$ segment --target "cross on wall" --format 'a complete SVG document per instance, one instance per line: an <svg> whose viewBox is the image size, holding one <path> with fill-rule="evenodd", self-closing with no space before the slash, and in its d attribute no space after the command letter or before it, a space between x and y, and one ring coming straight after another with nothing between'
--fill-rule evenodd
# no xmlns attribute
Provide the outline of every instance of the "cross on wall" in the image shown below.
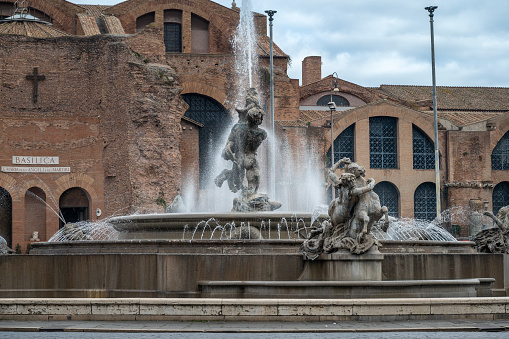
<svg viewBox="0 0 509 339"><path fill-rule="evenodd" d="M38 98L38 82L42 80L45 80L45 76L43 75L39 75L38 72L38 67L34 67L33 69L33 73L31 74L26 75L26 79L29 80L33 81L33 102L36 103Z"/></svg>

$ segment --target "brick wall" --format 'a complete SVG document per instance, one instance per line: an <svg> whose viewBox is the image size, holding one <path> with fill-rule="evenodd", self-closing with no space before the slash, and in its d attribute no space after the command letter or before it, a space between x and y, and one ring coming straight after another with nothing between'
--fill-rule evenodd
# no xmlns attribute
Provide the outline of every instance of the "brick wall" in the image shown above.
<svg viewBox="0 0 509 339"><path fill-rule="evenodd" d="M302 87L307 85L322 80L321 69L322 64L321 61L321 56L309 56L304 58L302 62Z"/></svg>
<svg viewBox="0 0 509 339"><path fill-rule="evenodd" d="M112 214L125 212L135 206L147 210L156 209L155 200L161 190L173 195L180 184L181 170L180 143L181 129L180 120L187 106L180 98L181 88L175 71L169 66L142 62L129 48L137 44L121 37L97 36L86 38L68 37L40 40L17 36L1 36L0 42L0 102L7 103L0 112L2 133L0 163L3 167L11 164L12 155L39 156L59 156L61 167L71 167L71 173L46 173L34 175L15 173L0 173L0 184L13 196L13 244L26 245L31 229L26 228L25 191L32 187L42 188L49 200L58 201L60 195L68 188L80 187L89 192L91 217L94 221L96 208L103 210L101 218ZM39 74L45 75L45 80L39 82L39 96L36 104L32 99L32 82L25 79L35 66L39 66ZM47 208L46 239L58 229L58 218Z"/></svg>

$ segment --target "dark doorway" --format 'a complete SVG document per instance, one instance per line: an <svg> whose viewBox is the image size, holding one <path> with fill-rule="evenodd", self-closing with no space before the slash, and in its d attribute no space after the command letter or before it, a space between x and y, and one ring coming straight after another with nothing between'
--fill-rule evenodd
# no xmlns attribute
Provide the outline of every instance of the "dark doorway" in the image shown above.
<svg viewBox="0 0 509 339"><path fill-rule="evenodd" d="M63 217L66 223L72 222L76 222L89 220L89 196L87 192L81 188L75 187L67 190L63 192L59 200L59 207ZM64 223L61 219L60 224L60 228L64 226Z"/></svg>
<svg viewBox="0 0 509 339"><path fill-rule="evenodd" d="M232 122L232 118L221 104L212 98L198 94L184 94L182 97L189 107L185 114L185 116L204 125L199 132L199 185L200 189L204 189L213 183L213 178L218 174L212 171L215 157L221 152L223 145L222 136L226 133Z"/></svg>
<svg viewBox="0 0 509 339"><path fill-rule="evenodd" d="M8 191L1 187L0 188L0 234L7 242L8 246L12 248L12 200L11 196Z"/></svg>

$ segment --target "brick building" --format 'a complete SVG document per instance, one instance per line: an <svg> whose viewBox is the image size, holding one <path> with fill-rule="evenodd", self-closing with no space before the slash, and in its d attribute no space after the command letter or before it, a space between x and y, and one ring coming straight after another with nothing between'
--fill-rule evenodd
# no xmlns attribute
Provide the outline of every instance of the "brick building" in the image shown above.
<svg viewBox="0 0 509 339"><path fill-rule="evenodd" d="M0 26L0 184L0 234L13 246L26 246L36 230L41 240L46 240L64 224L54 211L61 211L66 221L93 220L137 210L152 211L159 209L155 202L161 191L170 200L185 182L197 182L196 190L206 190L211 177L211 162L205 150L234 118L233 109L237 95L234 79L234 57L231 38L239 19L239 9L225 7L208 0L129 0L114 6L75 5L64 0L31 0L26 13L13 13L14 0L0 0ZM286 144L290 158L300 159L311 147L316 161L312 165L322 172L330 153L330 112L326 106L331 97L331 84L338 84L333 99L340 107L334 116L335 159L348 155L367 167L368 176L378 180L377 190L393 215L430 218L429 204L424 203L433 191L434 171L429 166L429 150L433 129L430 87L382 85L378 88L366 88L331 76L321 77L321 57L309 57L304 60L302 85L287 76L288 56L275 45L275 106L278 138ZM438 103L440 120L442 199L444 207L465 205L472 199L493 202L494 209L508 203L509 103L509 88L458 88L439 88ZM263 102L268 103L269 39L264 15L255 14L260 71L258 81ZM291 169L293 173L304 173L311 164L304 159ZM296 175L289 187L301 186L303 179ZM299 199L307 193L294 193Z"/></svg>

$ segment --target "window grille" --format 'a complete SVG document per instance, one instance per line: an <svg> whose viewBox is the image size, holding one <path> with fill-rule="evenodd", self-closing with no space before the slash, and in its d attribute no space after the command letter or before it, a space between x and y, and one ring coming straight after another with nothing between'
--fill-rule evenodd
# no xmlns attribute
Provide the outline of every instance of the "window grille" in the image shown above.
<svg viewBox="0 0 509 339"><path fill-rule="evenodd" d="M493 208L493 214L497 214L500 208L509 205L509 182L505 181L498 184L495 187L492 194Z"/></svg>
<svg viewBox="0 0 509 339"><path fill-rule="evenodd" d="M349 101L345 98L339 95L332 95L332 101L335 102L336 106L341 107L350 107L350 105ZM317 106L328 106L328 103L331 102L331 95L325 95L320 98L317 102Z"/></svg>
<svg viewBox="0 0 509 339"><path fill-rule="evenodd" d="M354 146L355 128L355 124L352 124L343 131L338 136L334 141L334 161L336 162L345 157L349 158L353 161L355 161L354 156ZM327 167L331 167L331 149L329 148L327 152L327 162L326 160Z"/></svg>
<svg viewBox="0 0 509 339"><path fill-rule="evenodd" d="M497 144L492 153L491 157L492 169L495 170L509 170L509 132L507 132L500 140Z"/></svg>
<svg viewBox="0 0 509 339"><path fill-rule="evenodd" d="M190 106L184 115L185 116L204 125L199 131L199 177L200 175L199 185L201 189L206 188L213 179L219 173L213 173L214 158L220 153L223 146L223 135L227 132L229 127L231 127L232 119L224 107L220 103L213 99L199 94L183 94L183 100Z"/></svg>
<svg viewBox="0 0 509 339"><path fill-rule="evenodd" d="M165 52L175 52L182 53L182 38L181 25L178 23L168 22L170 23L164 23L164 36Z"/></svg>
<svg viewBox="0 0 509 339"><path fill-rule="evenodd" d="M418 186L414 193L414 218L417 219L426 220L430 221L435 219L437 215L436 202L436 197L435 184L430 182L425 182Z"/></svg>
<svg viewBox="0 0 509 339"><path fill-rule="evenodd" d="M391 117L369 117L370 155L370 168L397 168L397 118Z"/></svg>
<svg viewBox="0 0 509 339"><path fill-rule="evenodd" d="M387 181L383 181L376 184L373 190L379 197L380 199L381 206L386 206L388 209L388 215L395 217L399 217L399 194L396 186L391 183Z"/></svg>
<svg viewBox="0 0 509 339"><path fill-rule="evenodd" d="M435 165L434 154L434 144L428 136L413 124L412 128L413 138L413 169L434 169Z"/></svg>

